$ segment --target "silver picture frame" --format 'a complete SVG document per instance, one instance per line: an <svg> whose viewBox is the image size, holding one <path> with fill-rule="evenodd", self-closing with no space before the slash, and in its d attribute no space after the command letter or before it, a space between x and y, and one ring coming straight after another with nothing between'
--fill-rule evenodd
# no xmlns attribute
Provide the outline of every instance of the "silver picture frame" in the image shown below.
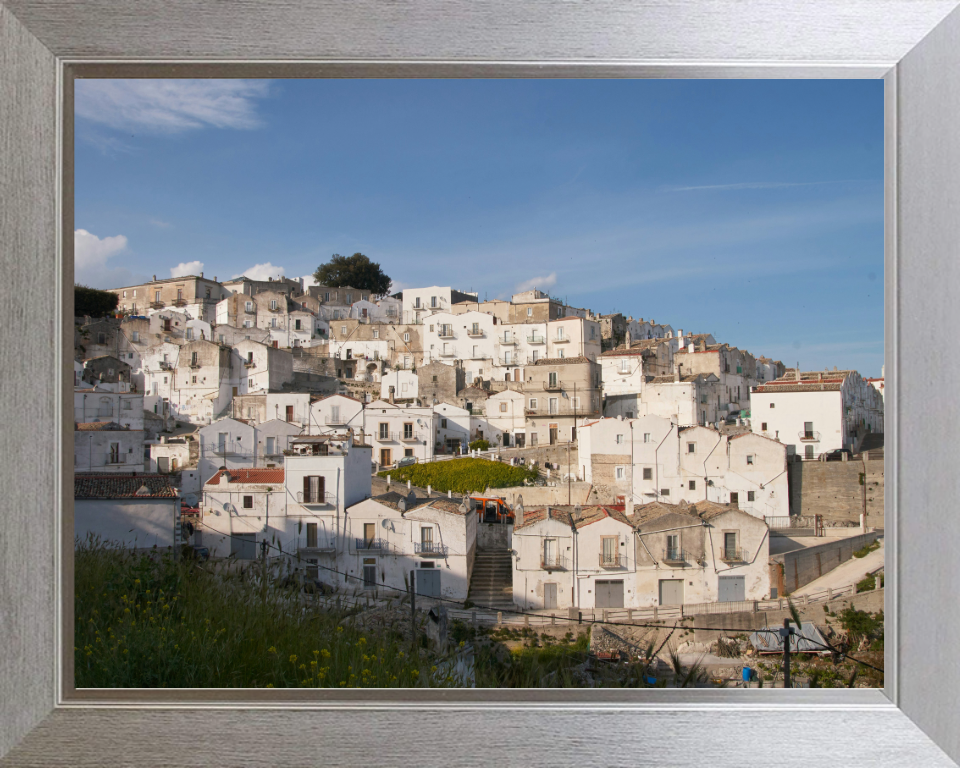
<svg viewBox="0 0 960 768"><path fill-rule="evenodd" d="M960 628L951 566L960 525L951 508L953 442L960 417L943 386L960 367L943 340L960 315L951 291L960 270L960 17L956 0L821 1L816 3L661 0L631 2L423 0L415 3L333 0L248 2L213 0L0 0L0 264L0 313L6 333L0 349L2 380L0 447L5 508L0 540L0 765L416 765L431 764L737 766L748 764L808 765L813 758L847 766L953 766L960 757L960 730L955 727L960 667L945 651L957 646ZM75 77L864 77L885 79L885 199L886 529L886 688L879 690L453 691L337 692L213 690L191 691L76 691L72 684L72 398L72 286L73 279L72 84Z"/></svg>

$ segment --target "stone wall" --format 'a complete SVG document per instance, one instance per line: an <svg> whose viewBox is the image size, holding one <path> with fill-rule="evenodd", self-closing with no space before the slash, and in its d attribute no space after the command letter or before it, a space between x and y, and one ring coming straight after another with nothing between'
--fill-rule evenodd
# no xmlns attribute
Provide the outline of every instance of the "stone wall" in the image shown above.
<svg viewBox="0 0 960 768"><path fill-rule="evenodd" d="M476 548L482 550L500 550L512 548L512 539L513 525L509 525L496 523L478 523L476 535Z"/></svg>
<svg viewBox="0 0 960 768"><path fill-rule="evenodd" d="M788 477L790 489L790 514L808 517L818 514L822 515L826 525L831 521L847 521L859 523L860 515L864 508L864 495L866 499L867 527L883 528L884 522L884 463L882 459L872 459L864 461L858 460L825 462L815 461L793 461L788 463ZM861 476L865 473L865 485L861 485Z"/></svg>
<svg viewBox="0 0 960 768"><path fill-rule="evenodd" d="M525 508L529 509L551 505L559 506L568 504L568 497L571 504L577 504L598 503L589 499L592 486L588 483L574 482L569 484L563 483L553 486L520 486L492 489L492 494L503 498L511 508L515 507L518 497L522 497Z"/></svg>
<svg viewBox="0 0 960 768"><path fill-rule="evenodd" d="M852 537L831 541L815 546L771 556L771 587L778 587L778 595L783 596L798 589L832 570L842 563L852 558L854 552L878 539L876 531ZM775 579L774 574L779 564L783 567L779 578Z"/></svg>

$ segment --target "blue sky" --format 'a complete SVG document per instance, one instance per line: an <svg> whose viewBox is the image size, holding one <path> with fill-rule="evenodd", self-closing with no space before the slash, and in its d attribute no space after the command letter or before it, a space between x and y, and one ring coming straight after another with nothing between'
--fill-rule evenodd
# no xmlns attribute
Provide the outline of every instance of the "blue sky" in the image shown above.
<svg viewBox="0 0 960 768"><path fill-rule="evenodd" d="M362 252L381 264L398 286L449 285L493 298L535 285L578 306L664 322L805 368L848 367L878 377L883 361L883 93L881 81L481 80L80 81L76 85L76 240L78 280L97 287L119 287L152 276L199 272L222 279L241 274L307 276L334 253Z"/></svg>

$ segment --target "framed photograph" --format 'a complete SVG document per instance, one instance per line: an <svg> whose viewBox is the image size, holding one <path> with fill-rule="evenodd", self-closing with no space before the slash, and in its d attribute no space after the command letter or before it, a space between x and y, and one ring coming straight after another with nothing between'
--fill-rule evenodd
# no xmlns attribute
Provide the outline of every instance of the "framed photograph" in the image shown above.
<svg viewBox="0 0 960 768"><path fill-rule="evenodd" d="M3 445L8 503L0 568L3 640L0 754L3 764L244 764L481 762L679 765L743 765L747 753L793 766L824 758L850 765L955 765L960 745L953 723L960 673L943 651L959 630L949 579L930 576L948 572L957 523L946 513L955 419L940 384L955 367L938 337L957 320L951 292L958 239L960 86L954 77L960 55L960 16L953 2L890 2L883 11L838 1L811 8L721 2L706 9L676 3L597 8L577 3L422 5L404 11L384 4L315 3L294 7L275 2L242 9L204 0L189 4L105 2L52 7L40 0L4 0L0 5L0 251L7 276L1 311L10 331L0 351L6 370ZM75 125L77 82L96 78L257 80L292 78L687 78L864 78L884 80L885 485L886 617L883 688L759 690L651 688L403 689L342 690L318 696L316 689L77 688L74 675L74 514L74 390ZM734 559L750 537L725 519L717 528L723 561ZM602 568L622 565L613 527L597 540ZM303 477L302 504L326 499L322 478ZM432 556L446 545L421 528L416 551ZM597 607L623 603L603 579L595 583ZM682 560L680 539L666 536L663 558ZM413 445L416 425L397 422L397 441ZM539 552L552 564L561 563L562 549ZM364 529L362 550L382 539ZM544 379L545 406L558 382ZM203 336L209 327L195 321L188 331ZM530 608L556 604L555 593ZM804 423L802 442L817 433ZM736 600L743 585L727 583Z"/></svg>

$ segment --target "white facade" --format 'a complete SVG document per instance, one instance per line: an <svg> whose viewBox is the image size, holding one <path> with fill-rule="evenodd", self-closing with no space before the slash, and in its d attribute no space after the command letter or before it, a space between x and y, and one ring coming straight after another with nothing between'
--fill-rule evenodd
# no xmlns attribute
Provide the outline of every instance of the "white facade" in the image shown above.
<svg viewBox="0 0 960 768"><path fill-rule="evenodd" d="M853 371L802 372L797 380L795 371L790 371L779 380L755 387L751 394L751 428L755 433L777 440L786 445L789 453L808 459L817 459L821 454L840 448L856 451L864 437L871 432L883 432L883 399L877 389Z"/></svg>
<svg viewBox="0 0 960 768"><path fill-rule="evenodd" d="M310 426L310 432L314 434L337 433L343 433L349 430L355 435L360 435L364 428L363 411L365 406L360 401L348 396L339 394L327 396L311 403Z"/></svg>
<svg viewBox="0 0 960 768"><path fill-rule="evenodd" d="M340 569L348 574L347 585L376 590L378 583L400 592L405 592L413 570L418 596L443 598L462 601L467 597L476 545L476 513L463 507L456 501L444 499L416 499L405 509L400 508L408 503L399 493L389 493L364 501L348 509L346 528L347 539L339 557Z"/></svg>
<svg viewBox="0 0 960 768"><path fill-rule="evenodd" d="M144 432L140 430L130 430L118 428L115 423L89 423L79 425L74 434L74 470L78 472L91 472L124 474L144 471Z"/></svg>
<svg viewBox="0 0 960 768"><path fill-rule="evenodd" d="M658 501L669 503L709 501L719 503L734 503L754 517L789 515L789 498L786 467L787 447L773 440L742 436L730 438L709 427L681 428L672 420L656 416L646 416L635 419L606 418L583 426L578 430L579 448L578 455L584 477L611 497L622 496L636 504Z"/></svg>
<svg viewBox="0 0 960 768"><path fill-rule="evenodd" d="M303 429L307 428L310 422L311 407L310 394L305 392L266 392L266 420L274 419L284 421Z"/></svg>
<svg viewBox="0 0 960 768"><path fill-rule="evenodd" d="M461 292L456 292L450 287L431 286L433 287L404 289L402 293L402 299L403 323L421 324L426 316L439 312L449 312L452 306L454 293L461 294ZM465 294L476 299L476 294Z"/></svg>
<svg viewBox="0 0 960 768"><path fill-rule="evenodd" d="M384 372L381 381L381 399L390 400L390 387L394 388L393 395L395 399L418 399L418 376L414 371L400 369Z"/></svg>
<svg viewBox="0 0 960 768"><path fill-rule="evenodd" d="M170 498L145 496L141 497L109 499L101 498L94 499L76 498L74 504L74 535L84 541L90 536L99 537L102 542L130 548L145 549L155 546L161 548L173 546L174 542L176 516L181 503L179 497Z"/></svg>
<svg viewBox="0 0 960 768"><path fill-rule="evenodd" d="M199 431L200 447L198 465L202 483L205 484L222 467L229 469L253 468L255 459L256 433L254 426L229 418L224 418L203 427Z"/></svg>
<svg viewBox="0 0 960 768"><path fill-rule="evenodd" d="M501 444L505 447L517 447L525 444L525 398L523 393L512 390L505 390L491 396L487 399L485 408L486 420L490 427L492 433L503 435Z"/></svg>
<svg viewBox="0 0 960 768"><path fill-rule="evenodd" d="M263 467L283 466L284 460L284 452L291 448L293 440L301 436L302 428L296 424L279 419L270 419L257 425L255 429L256 445L256 458L255 465Z"/></svg>
<svg viewBox="0 0 960 768"><path fill-rule="evenodd" d="M144 430L144 395L140 393L131 393L111 392L98 388L74 389L74 423L115 422L130 430Z"/></svg>
<svg viewBox="0 0 960 768"><path fill-rule="evenodd" d="M373 446L373 460L383 466L395 463L398 459L408 456L416 457L420 462L433 458L435 441L437 418L433 410L427 407L403 406L393 405L381 400L368 404L363 410L365 439Z"/></svg>

